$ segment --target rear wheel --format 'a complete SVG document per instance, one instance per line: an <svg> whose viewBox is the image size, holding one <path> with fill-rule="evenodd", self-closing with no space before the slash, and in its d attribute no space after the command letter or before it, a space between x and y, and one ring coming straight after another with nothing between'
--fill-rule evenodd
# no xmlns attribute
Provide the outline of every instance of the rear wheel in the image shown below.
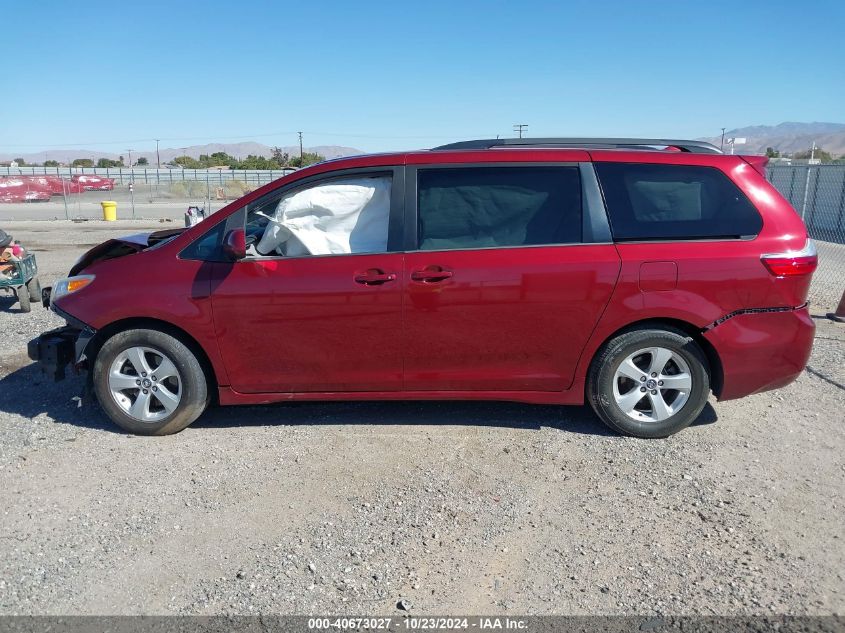
<svg viewBox="0 0 845 633"><path fill-rule="evenodd" d="M696 419L706 403L710 388L707 359L698 344L690 337L677 329L634 329L616 337L605 345L594 360L588 380L588 397L595 412L608 425L619 432L641 438L661 438L680 431Z"/></svg>
<svg viewBox="0 0 845 633"><path fill-rule="evenodd" d="M158 330L135 329L118 333L107 340L98 353L92 375L94 390L101 406L113 421L125 430L141 435L164 435L180 432L200 416L208 402L208 392L204 373L194 353L178 339Z"/></svg>
<svg viewBox="0 0 845 633"><path fill-rule="evenodd" d="M15 290L16 294L20 307L21 312L27 313L31 311L30 298L29 294L27 290L26 286L18 286Z"/></svg>
<svg viewBox="0 0 845 633"><path fill-rule="evenodd" d="M26 288L31 302L36 302L36 303L41 301L41 286L40 281L38 277L34 277L27 283Z"/></svg>

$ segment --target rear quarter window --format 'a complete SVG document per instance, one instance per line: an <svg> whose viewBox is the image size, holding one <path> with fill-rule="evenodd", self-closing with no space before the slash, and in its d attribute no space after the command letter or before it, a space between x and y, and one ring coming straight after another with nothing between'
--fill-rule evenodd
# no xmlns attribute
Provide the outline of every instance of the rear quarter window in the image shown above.
<svg viewBox="0 0 845 633"><path fill-rule="evenodd" d="M628 163L594 163L605 199L614 240L665 240L737 238L757 235L762 227L762 220L758 211L739 188L719 169L701 166Z"/></svg>

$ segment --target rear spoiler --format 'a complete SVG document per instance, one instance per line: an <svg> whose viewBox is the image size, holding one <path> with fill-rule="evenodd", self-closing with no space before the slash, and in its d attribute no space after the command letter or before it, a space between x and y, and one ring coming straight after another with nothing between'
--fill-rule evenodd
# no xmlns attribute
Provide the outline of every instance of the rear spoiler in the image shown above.
<svg viewBox="0 0 845 633"><path fill-rule="evenodd" d="M750 165L760 174L764 177L766 176L766 167L769 162L769 156L753 155L743 155L739 157Z"/></svg>

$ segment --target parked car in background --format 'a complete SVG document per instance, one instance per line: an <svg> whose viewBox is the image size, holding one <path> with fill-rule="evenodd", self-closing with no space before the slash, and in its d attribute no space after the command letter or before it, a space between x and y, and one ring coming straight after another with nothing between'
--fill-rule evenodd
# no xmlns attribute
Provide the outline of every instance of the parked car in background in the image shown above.
<svg viewBox="0 0 845 633"><path fill-rule="evenodd" d="M80 185L85 190L99 190L108 191L114 189L114 179L92 174L76 174L71 177L71 181Z"/></svg>
<svg viewBox="0 0 845 633"><path fill-rule="evenodd" d="M10 176L6 177L0 177L0 202L5 203L34 202L40 202L49 201L51 196L51 188L44 178L35 178L24 176Z"/></svg>
<svg viewBox="0 0 845 633"><path fill-rule="evenodd" d="M720 401L784 387L804 371L815 333L806 298L818 257L800 216L765 178L766 157L726 155L704 142L651 139L499 139L456 143L427 151L349 157L304 168L251 192L192 228L108 241L88 251L52 289L52 307L69 325L32 340L28 353L56 378L69 362L88 371L93 389L105 412L122 428L141 434L173 434L193 422L210 403L253 404L296 400L493 399L549 404L591 404L598 416L616 431L644 438L666 437L697 420L712 391Z"/></svg>
<svg viewBox="0 0 845 633"><path fill-rule="evenodd" d="M48 176L50 175L44 177L53 195L65 195L82 193L84 190L83 186L78 182L74 182L73 180L56 176Z"/></svg>

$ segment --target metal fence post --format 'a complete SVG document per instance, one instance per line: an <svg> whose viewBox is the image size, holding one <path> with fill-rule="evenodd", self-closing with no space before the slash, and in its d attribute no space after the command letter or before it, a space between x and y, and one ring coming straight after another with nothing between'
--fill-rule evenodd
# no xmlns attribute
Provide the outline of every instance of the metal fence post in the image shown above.
<svg viewBox="0 0 845 633"><path fill-rule="evenodd" d="M65 212L66 220L70 219L67 200L67 196L69 195L68 188L68 181L62 178L63 196L63 200Z"/></svg>
<svg viewBox="0 0 845 633"><path fill-rule="evenodd" d="M807 206L809 189L809 185L811 168L808 165L805 181L803 201L801 212L801 216L802 220L806 217L805 216Z"/></svg>
<svg viewBox="0 0 845 633"><path fill-rule="evenodd" d="M795 168L791 170L791 175L789 189L788 199L790 202L790 204L793 204L794 196L793 198L795 180L796 172Z"/></svg>
<svg viewBox="0 0 845 633"><path fill-rule="evenodd" d="M845 172L843 172L842 184L839 203L837 218L837 232L841 233L844 225L845 217Z"/></svg>

